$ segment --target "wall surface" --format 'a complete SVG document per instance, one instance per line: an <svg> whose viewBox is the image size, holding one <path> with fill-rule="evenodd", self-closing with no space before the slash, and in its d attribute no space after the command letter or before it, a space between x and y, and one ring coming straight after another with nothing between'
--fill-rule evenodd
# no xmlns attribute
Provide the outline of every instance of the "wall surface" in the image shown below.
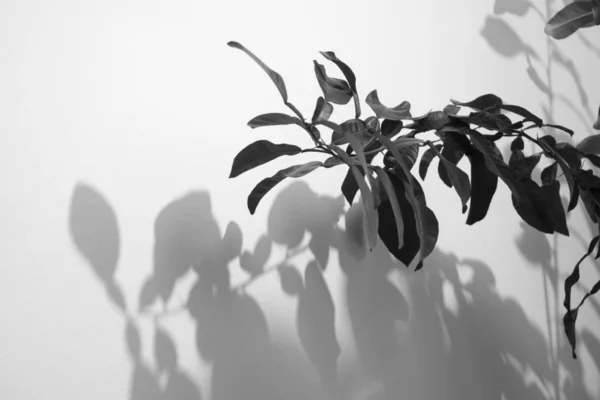
<svg viewBox="0 0 600 400"><path fill-rule="evenodd" d="M600 397L600 300L591 300L579 316L579 360L572 361L561 326L563 292L560 285L594 234L579 207L570 215L571 237L547 237L521 225L504 186L499 189L487 219L471 227L465 225L458 197L432 172L424 184L429 206L437 213L441 228L439 247L419 273L411 272L389 257L381 243L369 254L360 241L360 208L347 206L338 192L345 168L318 170L302 179L285 181L268 194L251 217L246 207L246 196L258 181L285 166L320 157L314 154L286 157L229 181L231 162L238 151L258 138L310 147L312 141L293 127L250 129L246 122L264 112L287 112L270 80L247 56L225 44L234 39L252 50L285 79L291 101L309 116L320 93L311 60L327 63L317 52L331 50L353 68L362 100L374 88L385 105L410 100L415 116L445 106L451 98L465 101L490 92L575 130L575 143L588 135L600 97L600 29L589 29L561 42L549 41L543 32L545 18L564 4L558 0L354 1L173 1L5 0L0 3L0 166L0 398L5 400L74 399L424 399L594 399ZM581 266L584 283L599 279L590 260ZM334 121L351 118L352 106L335 108ZM332 64L325 64L330 75L341 76Z"/></svg>

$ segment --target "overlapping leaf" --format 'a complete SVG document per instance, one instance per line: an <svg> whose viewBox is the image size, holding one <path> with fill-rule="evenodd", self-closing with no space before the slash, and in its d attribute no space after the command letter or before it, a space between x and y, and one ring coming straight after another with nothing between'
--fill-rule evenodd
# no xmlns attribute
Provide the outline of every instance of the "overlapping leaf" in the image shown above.
<svg viewBox="0 0 600 400"><path fill-rule="evenodd" d="M267 140L259 140L249 145L239 152L234 159L231 171L229 178L234 178L247 171L264 164L284 155L293 155L298 154L302 151L299 147L287 144L275 144Z"/></svg>

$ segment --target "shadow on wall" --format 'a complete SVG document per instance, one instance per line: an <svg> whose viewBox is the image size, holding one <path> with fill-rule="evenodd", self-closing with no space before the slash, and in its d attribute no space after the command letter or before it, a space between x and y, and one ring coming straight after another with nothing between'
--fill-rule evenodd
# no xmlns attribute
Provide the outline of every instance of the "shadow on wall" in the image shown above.
<svg viewBox="0 0 600 400"><path fill-rule="evenodd" d="M129 399L211 399L220 400L251 399L449 399L550 399L554 382L551 352L541 332L528 320L518 303L497 294L492 268L477 260L461 259L437 249L427 260L427 267L418 272L409 271L380 246L368 253L361 228L362 209L356 204L344 213L344 199L317 195L300 179L280 190L269 213L267 233L261 237L253 251L242 251L243 236L240 227L232 221L222 234L212 213L209 192L193 192L172 202L159 213L155 224L154 267L140 294L140 312L127 308L114 277L119 257L119 233L116 214L108 202L94 187L80 183L74 190L69 221L74 244L107 291L108 297L122 311L127 347L133 369ZM199 388L199 379L181 369L174 341L155 317L153 363L141 357L142 338L136 319L158 306L158 316L177 311L190 313L195 325L198 356L212 367L210 388ZM245 289L270 272L278 274L282 292L297 299L295 313L297 335L303 354L279 347L272 342L265 311ZM583 385L579 363L569 359L567 347L559 355L571 375L563 390L578 399L589 398ZM197 278L182 309L169 309L174 285L189 272ZM323 272L337 263L331 263L331 255L337 254L344 279L342 299L332 296ZM347 318L354 346L341 347L336 330L336 312ZM249 276L246 282L232 288L229 276L230 263L237 259ZM286 246L286 258L273 267L265 267L273 244ZM581 339L591 350L600 347L598 339L590 332L584 332ZM313 367L312 374L319 377L322 384L316 386L304 370L307 360ZM305 266L293 262L293 256L308 253L311 259ZM344 229L336 224L343 215Z"/></svg>

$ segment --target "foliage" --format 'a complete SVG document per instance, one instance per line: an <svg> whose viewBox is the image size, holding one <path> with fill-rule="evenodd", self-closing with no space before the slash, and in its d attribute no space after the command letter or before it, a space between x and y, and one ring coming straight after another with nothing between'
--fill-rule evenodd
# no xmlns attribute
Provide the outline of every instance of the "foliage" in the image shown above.
<svg viewBox="0 0 600 400"><path fill-rule="evenodd" d="M556 39L563 39L571 35L579 29L600 25L600 0L576 0L568 4L553 16L547 23L545 29L545 33Z"/></svg>
<svg viewBox="0 0 600 400"><path fill-rule="evenodd" d="M584 159L600 168L600 135L588 137L576 146L558 142L552 135L532 136L530 130L548 127L561 130L572 136L574 131L558 125L546 124L540 117L520 106L506 103L496 95L486 94L467 102L453 100L445 108L416 117L412 116L410 102L404 101L394 107L388 107L380 102L376 89L369 93L365 100L375 116L362 117L355 76L351 69L331 51L320 53L340 69L346 80L328 76L324 66L315 61L315 75L324 95L318 98L311 120L307 120L288 99L285 84L280 75L268 67L252 52L237 42L228 42L229 46L242 50L267 73L277 88L285 104L296 116L274 113L257 116L248 123L251 128L295 124L307 132L315 147L302 149L294 145L272 143L266 140L259 140L242 149L234 159L230 178L280 157L312 152L329 156L325 160L293 165L258 183L248 197L248 210L253 214L262 198L282 180L304 176L319 168L331 168L344 164L349 168L340 190L350 205L360 190L364 214L363 221L368 243L371 251L379 238L396 258L407 266L414 264L418 271L435 248L439 232L438 219L427 205L425 193L412 171L417 168L421 179L425 179L432 161L439 158L438 175L444 184L455 190L460 199L463 214L467 213L466 224L471 225L485 219L500 180L509 188L514 208L523 221L539 231L549 234L558 233L569 236L566 214L574 209L580 200L594 223L600 222L600 178L584 167ZM575 356L575 323L578 311L587 295L575 309L571 308L570 297L571 288L579 279L579 264L598 247L600 236L596 236L590 244L589 250L565 282L565 330ZM335 104L344 105L348 103L354 99L355 117L338 124L330 120ZM552 33L560 36L576 25L565 23L566 13L560 13L548 23ZM511 154L507 164L498 148L497 141L511 138ZM532 173L543 157L551 162L541 173L541 183L532 178ZM563 206L560 195L562 175L568 184L569 197L567 211ZM532 143L540 151L525 155L525 140ZM457 166L463 158L470 162L470 175ZM433 132L438 139L429 140L421 134ZM590 295L600 290L600 282L594 285ZM331 136L322 135L321 129L331 130ZM378 154L383 155L381 165L376 163ZM589 6L590 10L599 9L595 2ZM599 247L595 258L600 257Z"/></svg>

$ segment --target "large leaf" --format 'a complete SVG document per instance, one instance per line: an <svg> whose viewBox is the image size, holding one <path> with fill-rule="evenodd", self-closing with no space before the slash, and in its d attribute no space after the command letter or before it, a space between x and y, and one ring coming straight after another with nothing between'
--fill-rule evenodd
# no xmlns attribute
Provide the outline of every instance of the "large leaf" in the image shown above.
<svg viewBox="0 0 600 400"><path fill-rule="evenodd" d="M314 60L315 73L319 84L327 101L335 104L344 105L348 103L352 97L353 94L347 82L340 79L329 77L326 73L325 67Z"/></svg>
<svg viewBox="0 0 600 400"><path fill-rule="evenodd" d="M502 100L497 96L493 94L487 94L478 97L472 101L466 102L462 102L455 100L451 99L451 102L455 105L467 107L477 110L483 110L489 108L495 107L503 104Z"/></svg>
<svg viewBox="0 0 600 400"><path fill-rule="evenodd" d="M472 130L469 134L476 149L478 149L483 154L486 167L497 176L504 181L513 194L520 196L516 182L516 177L514 172L502 159L501 153L495 144L486 138L479 132Z"/></svg>
<svg viewBox="0 0 600 400"><path fill-rule="evenodd" d="M329 120L330 117L333 111L333 106L329 103L321 96L317 99L317 103L313 114L312 121L313 123L319 120Z"/></svg>
<svg viewBox="0 0 600 400"><path fill-rule="evenodd" d="M410 111L411 106L409 102L404 101L395 107L391 108L384 106L380 101L378 97L377 90L373 90L373 91L369 93L366 99L366 102L370 107L378 118L383 118L394 121L399 121L406 118L411 116Z"/></svg>
<svg viewBox="0 0 600 400"><path fill-rule="evenodd" d="M436 154L440 158L441 162L444 166L449 178L461 200L462 204L462 211L464 214L467 210L467 206L471 193L471 187L468 175L453 163L447 160L431 142L427 142L428 145Z"/></svg>
<svg viewBox="0 0 600 400"><path fill-rule="evenodd" d="M275 126L295 124L303 126L301 121L297 117L293 117L285 114L279 113L269 113L260 115L254 118L248 122L248 126L254 129L254 128L266 126Z"/></svg>
<svg viewBox="0 0 600 400"><path fill-rule="evenodd" d="M475 149L468 155L471 166L471 200L466 224L472 225L484 219L489 209L493 197L497 189L498 175L489 170L486 163L486 158L481 151Z"/></svg>
<svg viewBox="0 0 600 400"><path fill-rule="evenodd" d="M284 82L281 76L276 72L271 69L265 64L255 55L249 50L239 43L234 41L227 42L230 47L236 48L243 51L249 56L266 72L273 82L279 91L284 102L288 102L286 87Z"/></svg>
<svg viewBox="0 0 600 400"><path fill-rule="evenodd" d="M520 181L520 193L524 195L519 199L513 194L512 198L514 207L517 212L525 222L539 231L549 234L557 232L569 237L569 232L567 227L565 214L560 197L560 184L557 180L550 184L540 187L532 179Z"/></svg>
<svg viewBox="0 0 600 400"><path fill-rule="evenodd" d="M334 52L330 51L320 52L323 56L337 65L340 69L344 75L346 79L353 94L354 101L355 105L355 118L359 118L361 113L360 106L360 102L357 91L356 84L356 78L353 72L350 67L339 59L337 57Z"/></svg>
<svg viewBox="0 0 600 400"><path fill-rule="evenodd" d="M274 187L279 183L286 178L298 178L304 176L319 167L323 166L322 162L314 161L303 164L291 166L291 167L281 170L271 177L265 179L258 183L248 197L248 208L251 214L253 215L261 199Z"/></svg>
<svg viewBox="0 0 600 400"><path fill-rule="evenodd" d="M247 171L271 161L281 156L298 154L302 151L299 147L287 144L275 144L267 140L259 140L249 145L239 152L234 159L231 171L229 178L234 178Z"/></svg>
<svg viewBox="0 0 600 400"><path fill-rule="evenodd" d="M434 149L428 148L423 154L420 161L419 170L419 174L422 180L426 180L425 179L429 166L435 157L436 153ZM442 145L438 144L434 146L438 151L442 148Z"/></svg>
<svg viewBox="0 0 600 400"><path fill-rule="evenodd" d="M544 32L556 39L563 39L569 36L581 28L586 27L594 26L594 6L591 2L583 1L576 1L567 5L551 18L546 24Z"/></svg>
<svg viewBox="0 0 600 400"><path fill-rule="evenodd" d="M404 244L404 224L398 198L397 198L394 186L388 174L383 169L379 167L375 167L375 171L377 174L386 192L390 205L392 209L395 221L396 228L397 242L397 249L401 249Z"/></svg>
<svg viewBox="0 0 600 400"><path fill-rule="evenodd" d="M576 147L576 149L583 153L588 154L593 154L600 155L600 134L596 134L585 137Z"/></svg>

